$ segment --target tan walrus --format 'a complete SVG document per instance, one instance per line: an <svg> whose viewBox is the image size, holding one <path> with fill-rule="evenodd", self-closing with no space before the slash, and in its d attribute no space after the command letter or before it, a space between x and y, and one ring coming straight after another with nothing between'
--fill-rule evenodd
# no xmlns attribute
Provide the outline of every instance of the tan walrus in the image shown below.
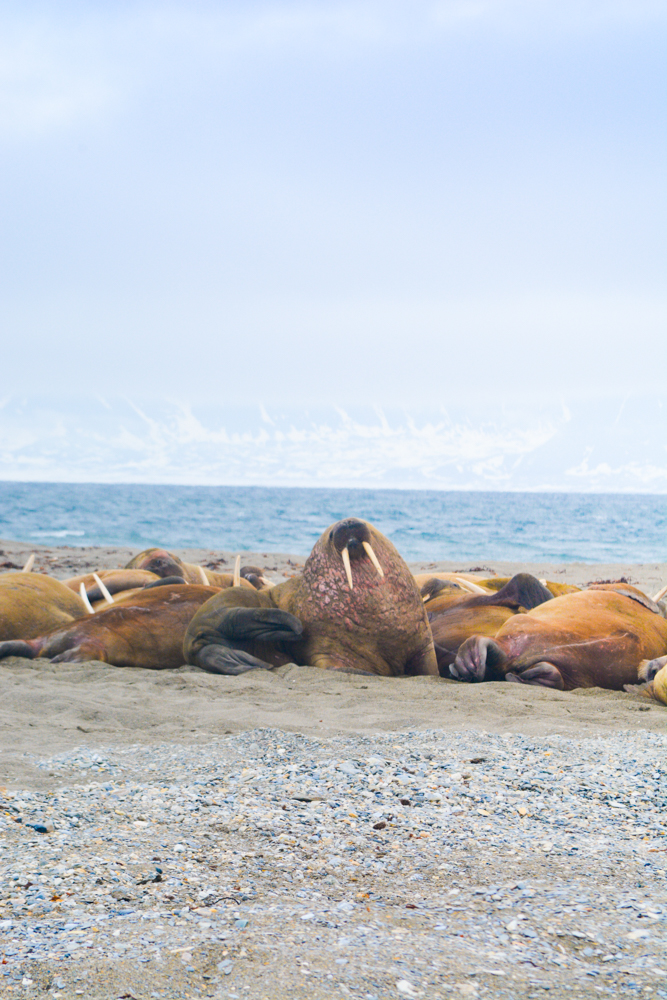
<svg viewBox="0 0 667 1000"><path fill-rule="evenodd" d="M121 667L142 667L152 669L172 668L184 665L183 642L186 629L193 616L205 602L218 592L216 588L194 585L175 584L147 589L113 606L31 640L0 643L0 658L13 655L28 658L46 657L55 663L97 660Z"/></svg>
<svg viewBox="0 0 667 1000"><path fill-rule="evenodd" d="M622 691L624 685L638 683L638 669L642 660L662 656L667 650L667 623L658 604L632 586L619 584L593 586L587 590L558 597L507 621L494 637L474 636L463 643L449 672L457 679L471 681L504 679L568 690L580 687L600 687Z"/></svg>
<svg viewBox="0 0 667 1000"><path fill-rule="evenodd" d="M643 689L644 693L662 704L667 705L667 655L644 661L639 665L638 676L639 681L644 682ZM626 690L632 690L629 685Z"/></svg>
<svg viewBox="0 0 667 1000"><path fill-rule="evenodd" d="M237 557L235 570L233 574L218 573L202 566L185 562L175 554L167 550L159 548L151 548L140 553L127 563L125 569L138 569L147 570L161 577L182 577L188 584L203 584L223 588L237 586L255 589L252 583L242 577L240 567L240 557Z"/></svg>
<svg viewBox="0 0 667 1000"><path fill-rule="evenodd" d="M160 577L156 574L146 570L122 568L124 569L100 569L96 571L69 578L63 581L70 589L79 593L82 582L89 602L101 601L105 595L100 586L100 579L109 595L115 595L130 590L143 588L146 584L157 581Z"/></svg>
<svg viewBox="0 0 667 1000"><path fill-rule="evenodd" d="M439 675L427 616L414 578L391 542L367 522L351 517L331 526L322 534L304 565L303 573L266 591L223 590L203 606L188 626L184 646L187 662L213 672L238 674L248 670L290 662L350 672L360 672L388 676L415 674Z"/></svg>
<svg viewBox="0 0 667 1000"><path fill-rule="evenodd" d="M82 599L62 582L41 574L20 571L0 574L0 641L19 639L32 639L52 629L86 616L88 611Z"/></svg>

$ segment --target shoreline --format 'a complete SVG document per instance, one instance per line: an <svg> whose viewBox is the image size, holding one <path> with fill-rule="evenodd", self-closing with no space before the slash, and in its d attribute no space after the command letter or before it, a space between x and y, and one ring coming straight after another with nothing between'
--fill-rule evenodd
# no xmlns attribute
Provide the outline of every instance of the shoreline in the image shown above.
<svg viewBox="0 0 667 1000"><path fill-rule="evenodd" d="M528 572L539 578L549 578L583 587L593 582L623 578L651 596L667 583L667 563L661 561L638 563L604 562L576 562L501 560L473 561L463 558L456 560L406 561L413 573L446 571L465 572L481 567L481 575L510 576L519 571ZM95 570L123 566L141 549L125 546L50 546L0 539L0 572L22 568L31 553L36 553L34 570L62 579ZM278 552L240 551L242 564L263 566L277 583L300 571L307 557L303 554ZM198 548L174 548L174 552L188 562L200 562L209 568L224 571L233 567L237 552Z"/></svg>
<svg viewBox="0 0 667 1000"><path fill-rule="evenodd" d="M630 996L659 982L667 859L660 768L665 746L665 708L639 694L586 688L568 692L509 683L465 684L433 678L385 678L350 675L291 665L227 678L185 666L171 671L118 668L94 661L70 664L10 657L0 662L0 872L0 916L5 962L0 967L0 992L8 996L103 999L111 997L308 1000L352 996L385 1000L403 997L527 1000L541 990L563 997L574 986L579 998ZM20 566L35 551L37 567L59 578L126 562L136 551L125 547L34 546L0 541L0 560ZM493 560L486 567L506 576L519 569L573 583L625 576L652 595L667 576L665 564L511 563ZM277 581L300 571L305 557L280 553L242 553L243 561L261 563ZM236 553L177 549L187 559L231 568ZM412 570L469 570L476 563L409 563Z"/></svg>

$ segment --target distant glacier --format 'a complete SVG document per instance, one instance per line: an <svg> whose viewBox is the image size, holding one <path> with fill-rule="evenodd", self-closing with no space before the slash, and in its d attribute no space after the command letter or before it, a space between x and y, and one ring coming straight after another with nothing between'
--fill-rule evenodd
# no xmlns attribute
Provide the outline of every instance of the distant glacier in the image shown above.
<svg viewBox="0 0 667 1000"><path fill-rule="evenodd" d="M448 406L445 393L441 407L420 410L378 406L304 408L250 404L242 406L186 403L182 401L76 395L28 397L16 395L0 400L0 478L6 480L56 482L106 482L429 489L667 493L667 453L664 406L660 400L635 396L536 403L512 399L503 403L471 399L468 406Z"/></svg>

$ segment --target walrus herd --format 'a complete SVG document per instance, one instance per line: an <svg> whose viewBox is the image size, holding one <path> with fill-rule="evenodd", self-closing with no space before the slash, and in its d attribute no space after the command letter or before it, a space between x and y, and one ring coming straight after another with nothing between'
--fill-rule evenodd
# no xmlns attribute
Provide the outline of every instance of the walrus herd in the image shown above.
<svg viewBox="0 0 667 1000"><path fill-rule="evenodd" d="M208 672L231 675L293 663L347 672L393 677L423 675L470 682L499 681L541 685L567 691L585 686L621 690L639 685L644 694L667 705L667 587L652 598L624 582L596 585L581 589L519 573L510 579L469 573L412 574L393 544L367 521L349 517L330 526L317 541L300 574L275 586L260 567L235 565L234 574L222 574L184 561L165 549L153 548L137 554L126 566L60 581L32 571L32 560L19 572L0 573L0 657L48 658L52 663L98 660L117 666L162 669L190 664Z"/></svg>

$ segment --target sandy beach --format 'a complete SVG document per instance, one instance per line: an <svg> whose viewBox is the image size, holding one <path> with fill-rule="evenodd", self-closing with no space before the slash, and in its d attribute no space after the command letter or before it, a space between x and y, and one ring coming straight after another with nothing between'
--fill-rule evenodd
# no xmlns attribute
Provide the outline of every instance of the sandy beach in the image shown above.
<svg viewBox="0 0 667 1000"><path fill-rule="evenodd" d="M186 667L168 671L125 670L94 662L62 665L8 658L0 667L0 708L4 812L0 925L6 940L1 995L72 997L263 997L538 996L663 995L665 959L659 941L665 917L664 759L666 709L637 694L590 690L567 693L509 684L466 685L424 678L384 679L339 675L293 666L228 679ZM36 568L63 577L126 562L134 552L116 548L45 548L0 541L2 570L18 567L35 550ZM665 565L522 565L494 561L483 568L506 576L518 569L577 584L623 577L653 595L667 578ZM243 563L263 565L277 582L300 569L304 555L243 553ZM199 550L178 554L217 568L232 566L235 554ZM473 568L461 563L412 564L412 570Z"/></svg>

